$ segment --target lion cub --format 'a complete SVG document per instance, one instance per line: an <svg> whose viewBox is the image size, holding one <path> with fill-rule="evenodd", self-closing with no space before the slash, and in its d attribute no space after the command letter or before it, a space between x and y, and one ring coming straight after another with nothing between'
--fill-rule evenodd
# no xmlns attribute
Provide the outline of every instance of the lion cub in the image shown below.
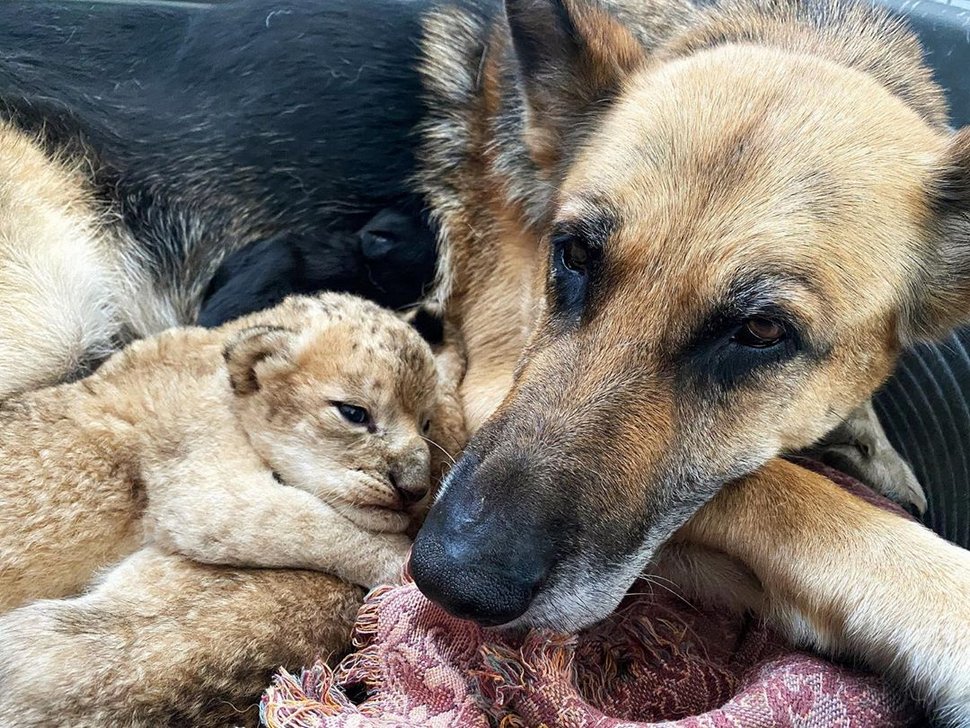
<svg viewBox="0 0 970 728"><path fill-rule="evenodd" d="M453 382L444 382L428 344L409 325L376 305L349 296L327 294L312 298L292 298L273 309L215 329L175 329L129 346L84 380L21 395L0 403L0 612L34 599L77 594L99 568L115 563L147 543L207 563L237 566L306 568L328 572L365 587L396 578L411 542L405 533L429 489L432 474L429 442L462 435L442 429L460 427Z"/></svg>

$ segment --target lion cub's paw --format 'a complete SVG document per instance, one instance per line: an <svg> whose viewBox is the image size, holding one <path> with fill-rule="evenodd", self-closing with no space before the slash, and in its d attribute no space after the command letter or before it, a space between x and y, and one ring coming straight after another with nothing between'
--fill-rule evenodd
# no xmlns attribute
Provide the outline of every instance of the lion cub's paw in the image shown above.
<svg viewBox="0 0 970 728"><path fill-rule="evenodd" d="M924 491L906 462L893 449L886 452L874 452L864 443L830 445L819 453L819 458L824 462L867 484L875 490L908 510L923 514L928 506Z"/></svg>
<svg viewBox="0 0 970 728"><path fill-rule="evenodd" d="M371 588L385 584L397 584L401 582L402 571L410 550L413 541L403 534L376 534L371 541L373 545L369 553L360 556L360 585Z"/></svg>

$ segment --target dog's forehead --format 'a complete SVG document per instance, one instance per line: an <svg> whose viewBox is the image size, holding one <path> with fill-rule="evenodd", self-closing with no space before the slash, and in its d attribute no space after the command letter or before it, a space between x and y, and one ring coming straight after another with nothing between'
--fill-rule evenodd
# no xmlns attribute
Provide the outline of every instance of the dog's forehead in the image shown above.
<svg viewBox="0 0 970 728"><path fill-rule="evenodd" d="M793 157L788 161L872 170L887 163L907 164L907 157L934 145L934 134L913 108L869 75L820 58L759 46L733 46L717 48L643 69L628 78L617 101L612 104L590 146L587 161L591 156L613 171L653 164L658 169L701 163L719 166L718 173L731 171L722 167L725 161L733 163L741 146L751 160L783 150ZM627 147L633 147L638 155L632 158Z"/></svg>
<svg viewBox="0 0 970 728"><path fill-rule="evenodd" d="M560 193L559 221L606 214L615 221L606 252L625 276L649 280L654 287L677 286L699 291L726 291L739 276L780 273L790 277L811 274L828 294L863 284L867 298L863 305L888 305L909 277L925 226L927 188L943 140L898 99L864 75L820 61L758 49L730 49L670 63L635 77L571 166Z"/></svg>

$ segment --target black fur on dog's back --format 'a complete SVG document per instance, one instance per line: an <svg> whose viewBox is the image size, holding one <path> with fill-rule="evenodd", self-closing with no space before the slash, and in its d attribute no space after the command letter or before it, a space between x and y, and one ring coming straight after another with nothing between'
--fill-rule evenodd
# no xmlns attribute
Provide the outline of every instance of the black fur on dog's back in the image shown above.
<svg viewBox="0 0 970 728"><path fill-rule="evenodd" d="M323 230L356 230L380 207L411 198L408 182L415 167L413 130L424 114L416 66L421 15L430 3L426 0L360 0L340 4L312 0L239 0L214 6L123 5L41 1L0 3L0 110L19 127L41 134L46 145L71 159L82 157L96 191L135 241L158 290L169 299L181 320L190 319L212 272L226 251L282 234L313 245Z"/></svg>

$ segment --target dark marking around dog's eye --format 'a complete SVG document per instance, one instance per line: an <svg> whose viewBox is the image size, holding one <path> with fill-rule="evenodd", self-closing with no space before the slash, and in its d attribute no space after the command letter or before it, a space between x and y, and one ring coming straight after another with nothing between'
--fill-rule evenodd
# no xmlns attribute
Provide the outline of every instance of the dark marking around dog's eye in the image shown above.
<svg viewBox="0 0 970 728"><path fill-rule="evenodd" d="M691 365L687 369L698 379L726 389L737 387L757 372L788 361L798 354L800 349L799 339L794 324L781 323L782 315L777 311L766 312L748 316L738 316L730 312L718 311L709 318L695 340L687 349L687 358Z"/></svg>
<svg viewBox="0 0 970 728"><path fill-rule="evenodd" d="M345 420L353 424L369 426L372 422L370 414L367 409L351 404L340 402L331 403L336 407Z"/></svg>
<svg viewBox="0 0 970 728"><path fill-rule="evenodd" d="M784 302L791 299L793 294L819 297L819 287L802 275L771 273L739 279L731 288L724 300L715 306L696 330L684 348L685 373L696 381L724 389L731 389L743 384L759 373L796 359L819 360L827 356L829 349L822 342L811 336L808 327Z"/></svg>

